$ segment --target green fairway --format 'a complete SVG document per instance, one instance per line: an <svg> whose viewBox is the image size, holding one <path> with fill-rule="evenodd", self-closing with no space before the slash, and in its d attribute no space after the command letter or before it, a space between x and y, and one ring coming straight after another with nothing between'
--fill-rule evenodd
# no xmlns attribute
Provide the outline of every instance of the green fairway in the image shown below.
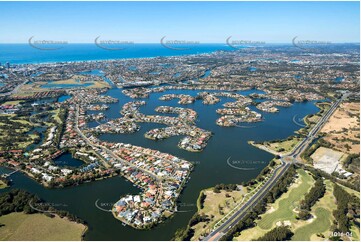
<svg viewBox="0 0 361 242"><path fill-rule="evenodd" d="M333 195L333 184L330 180L325 180L326 192L324 196L312 207L311 214L313 214L317 217L310 223L305 222L307 221L302 221L302 225L294 231L294 235L291 240L310 240L311 236L315 236L318 233L323 233L326 237L330 234L329 230L332 224L333 219L332 211L336 208L335 199ZM319 239L321 238L316 238Z"/></svg>
<svg viewBox="0 0 361 242"><path fill-rule="evenodd" d="M321 207L317 207L319 208L316 208L314 213L317 217L311 223L301 227L295 231L294 235L291 240L300 241L310 240L311 235L327 231L330 227L331 226L331 222L330 218L331 216L331 212L327 209Z"/></svg>
<svg viewBox="0 0 361 242"><path fill-rule="evenodd" d="M299 202L312 186L314 182L314 180L311 175L307 174L304 170L298 170L299 178L301 181L299 185L291 187L288 192L283 195L280 199L278 199L274 205L275 211L265 214L262 218L258 223L258 225L261 229L268 230L272 228L278 221L285 221L283 220L295 221L295 214L293 210L298 202Z"/></svg>

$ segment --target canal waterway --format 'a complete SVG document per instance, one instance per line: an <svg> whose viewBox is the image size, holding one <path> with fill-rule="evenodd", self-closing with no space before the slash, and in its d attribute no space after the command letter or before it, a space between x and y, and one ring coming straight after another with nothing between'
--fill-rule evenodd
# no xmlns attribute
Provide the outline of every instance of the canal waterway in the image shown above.
<svg viewBox="0 0 361 242"><path fill-rule="evenodd" d="M318 109L313 102L294 103L290 108L281 108L279 113L265 113L258 110L263 116L264 122L245 124L240 127L220 127L215 124L216 119L220 117L215 110L222 107L223 103L234 101L234 99L221 97L221 102L214 105L203 105L201 100L196 100L194 104L184 105L177 104L178 99L167 101L160 101L159 97L169 93L196 95L201 90L169 90L164 92L151 94L149 98L141 99L146 101L146 105L140 108L140 112L147 114L160 114L153 111L157 106L164 105L184 107L194 109L198 114L196 125L214 133L203 152L193 153L178 148L177 144L182 137L174 137L159 141L155 141L144 138L144 133L152 129L165 126L160 124L146 123L139 123L141 129L135 134L103 134L99 138L104 141L129 143L162 151L185 159L194 163L195 167L188 183L179 199L178 213L152 230L141 231L124 226L109 213L99 208L110 209L112 203L116 202L120 196L127 194L137 194L139 190L120 176L84 184L76 187L70 187L59 189L46 189L21 173L16 173L11 176L13 183L11 187L24 189L37 195L48 202L62 205L60 209L69 211L87 222L89 229L85 236L85 240L170 240L177 228L184 227L196 210L196 201L201 190L222 183L240 183L251 179L257 176L273 157L273 156L246 143L251 140L260 141L286 138L300 128L292 120L295 115L301 118L311 113L316 113ZM122 94L120 89L112 88L105 94L119 99L119 103L109 104L110 108L103 112L108 119L119 118L121 107L127 102L135 100ZM63 162L69 160L69 164L74 164L73 158L66 154L58 158ZM254 92L262 93L257 90L237 92L246 96ZM228 165L227 161L235 165L241 169L236 169ZM89 126L94 127L98 123L92 122ZM242 170L242 168L251 168L251 170ZM68 97L58 99L62 101ZM5 167L0 170L6 172ZM0 190L1 193L9 189ZM254 106L250 108L256 110Z"/></svg>

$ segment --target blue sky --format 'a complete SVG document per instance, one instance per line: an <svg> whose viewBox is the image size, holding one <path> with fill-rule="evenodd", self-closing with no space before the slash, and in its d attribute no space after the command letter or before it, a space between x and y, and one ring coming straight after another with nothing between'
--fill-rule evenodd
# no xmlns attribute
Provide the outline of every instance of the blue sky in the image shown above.
<svg viewBox="0 0 361 242"><path fill-rule="evenodd" d="M232 40L243 40L264 41L268 43L289 43L295 35L301 40L312 40L338 42L359 42L360 30L359 14L360 16L359 2L0 2L0 16L1 26L0 43L26 43L31 36L39 40L50 40L67 41L71 43L93 43L95 38L100 35L103 40L112 40L133 41L137 43L158 43L164 35L170 40L181 40L198 41L202 43L224 43L227 36L233 36Z"/></svg>

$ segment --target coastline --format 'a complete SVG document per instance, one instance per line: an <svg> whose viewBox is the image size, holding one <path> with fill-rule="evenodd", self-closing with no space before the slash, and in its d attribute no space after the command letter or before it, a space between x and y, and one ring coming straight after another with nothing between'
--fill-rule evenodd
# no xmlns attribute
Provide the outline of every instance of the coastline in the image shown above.
<svg viewBox="0 0 361 242"><path fill-rule="evenodd" d="M227 44L199 44L204 46L209 45L219 46L220 48L215 50L205 51L196 50L195 47L195 53L190 54L188 53L182 53L182 51L171 51L175 53L169 54L160 55L137 57L128 57L108 58L104 58L83 60L65 61L58 60L54 61L47 61L41 62L35 61L27 62L23 61L19 62L11 62L10 63L18 66L39 65L47 65L64 63L68 64L75 63L93 63L103 61L107 61L112 62L110 61L131 60L146 60L164 57L165 58L174 58L182 56L200 56L214 53L220 51L235 51L228 46L229 50L227 50ZM25 43L13 44L0 43L0 48L5 45L29 45ZM85 43L83 44L69 44L72 45L94 45L91 43ZM154 46L159 47L160 44L156 43L149 44ZM7 60L1 60L0 58L0 62L4 62L5 63L10 61ZM134 44L139 46L142 45L149 45L140 43L138 44ZM221 47L226 47L224 50ZM180 54L174 54L178 52Z"/></svg>

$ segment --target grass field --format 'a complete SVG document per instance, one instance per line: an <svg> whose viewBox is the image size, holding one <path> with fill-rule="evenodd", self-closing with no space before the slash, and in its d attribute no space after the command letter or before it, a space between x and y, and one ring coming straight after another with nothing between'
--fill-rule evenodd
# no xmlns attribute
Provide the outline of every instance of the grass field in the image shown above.
<svg viewBox="0 0 361 242"><path fill-rule="evenodd" d="M59 217L50 218L42 214L32 214L16 213L12 213L0 217L0 224L4 224L5 226L0 227L0 240L25 240L29 241L40 240L81 240L81 237L87 226L69 221L67 219L63 219Z"/></svg>
<svg viewBox="0 0 361 242"><path fill-rule="evenodd" d="M242 231L240 235L233 240L247 241L256 239L260 237L276 226L277 222L286 220L291 221L295 221L295 213L293 210L297 204L303 197L312 186L314 180L311 175L310 175L303 170L298 170L299 177L294 184L290 187L288 191L284 194L274 203L270 205L268 211L263 215L261 215L261 219L256 221L257 225L255 227Z"/></svg>
<svg viewBox="0 0 361 242"><path fill-rule="evenodd" d="M326 232L330 227L331 226L331 222L330 217L331 217L331 213L328 209L320 207L318 207L312 212L316 217L312 222L301 227L294 232L295 233L291 240L300 241L310 240L310 238L313 234ZM323 235L327 236L330 234L325 234Z"/></svg>
<svg viewBox="0 0 361 242"><path fill-rule="evenodd" d="M360 241L360 231L359 227L357 227L354 223L351 227L352 236L352 240L355 241Z"/></svg>
<svg viewBox="0 0 361 242"><path fill-rule="evenodd" d="M287 220L291 221L295 221L295 213L293 210L312 186L314 181L311 175L307 174L303 169L298 171L300 181L290 188L288 192L281 196L272 207L276 210L272 212L265 214L262 218L258 223L258 225L261 229L268 230L272 228L279 221L283 221Z"/></svg>
<svg viewBox="0 0 361 242"><path fill-rule="evenodd" d="M21 103L25 101L23 100L17 100L13 101L7 101L2 104L3 105L16 105Z"/></svg>
<svg viewBox="0 0 361 242"><path fill-rule="evenodd" d="M277 142L265 142L265 146L277 152L281 152L283 153L290 152L295 146L298 143L303 139L299 137L292 137L291 139L287 139Z"/></svg>
<svg viewBox="0 0 361 242"><path fill-rule="evenodd" d="M106 81L102 80L94 80L82 75L74 75L74 76L68 79L51 81L51 84L55 87L58 85L79 85L80 88L82 84L92 84L92 85L84 87L82 87L86 89L89 88L100 88L109 87L109 85ZM41 86L49 83L46 81L38 81L36 82L27 84L22 86L16 94L16 96L25 96L32 95L36 92L40 92L51 91L55 89L53 88L49 88L41 87ZM50 80L54 79L51 77L49 77L49 81Z"/></svg>
<svg viewBox="0 0 361 242"><path fill-rule="evenodd" d="M311 208L311 213L314 217L306 221L295 219L296 212L293 209L312 186L314 181L312 177L303 170L298 170L299 176L298 181L291 186L288 192L282 195L275 203L271 204L268 212L261 216L261 219L256 221L257 225L256 227L242 231L240 235L233 240L253 240L258 238L277 226L276 223L280 221L286 221L290 224L290 228L294 233L292 240L300 241L315 240L325 240L322 238L317 236L317 234L323 234L327 239L331 233L330 228L334 219L332 213L336 208L336 202L333 193L333 183L328 180L324 180L326 187L326 194ZM358 227L353 226L354 235L353 240L357 240L359 233Z"/></svg>
<svg viewBox="0 0 361 242"><path fill-rule="evenodd" d="M244 188L242 191L235 191L227 192L223 190L219 193L214 193L212 188L202 191L206 194L206 198L203 204L204 207L198 211L201 214L209 215L210 221L206 222L201 222L193 226L195 233L192 239L197 240L202 233L209 230L213 228L214 224L232 209L236 204L242 200L244 194L246 193ZM223 216L221 213L220 215L219 207L222 207ZM214 215L213 219L210 215Z"/></svg>
<svg viewBox="0 0 361 242"><path fill-rule="evenodd" d="M307 221L302 221L299 228L294 231L294 235L291 240L310 240L312 236L313 240L319 240L322 239L316 236L317 233L321 233L327 238L330 234L331 231L329 231L331 224L332 226L333 217L332 212L336 207L335 199L333 195L333 184L329 180L325 180L326 188L326 192L324 196L312 207L311 214L315 215L315 217L311 223Z"/></svg>
<svg viewBox="0 0 361 242"><path fill-rule="evenodd" d="M4 189L4 188L8 187L4 182L0 180L0 189Z"/></svg>

